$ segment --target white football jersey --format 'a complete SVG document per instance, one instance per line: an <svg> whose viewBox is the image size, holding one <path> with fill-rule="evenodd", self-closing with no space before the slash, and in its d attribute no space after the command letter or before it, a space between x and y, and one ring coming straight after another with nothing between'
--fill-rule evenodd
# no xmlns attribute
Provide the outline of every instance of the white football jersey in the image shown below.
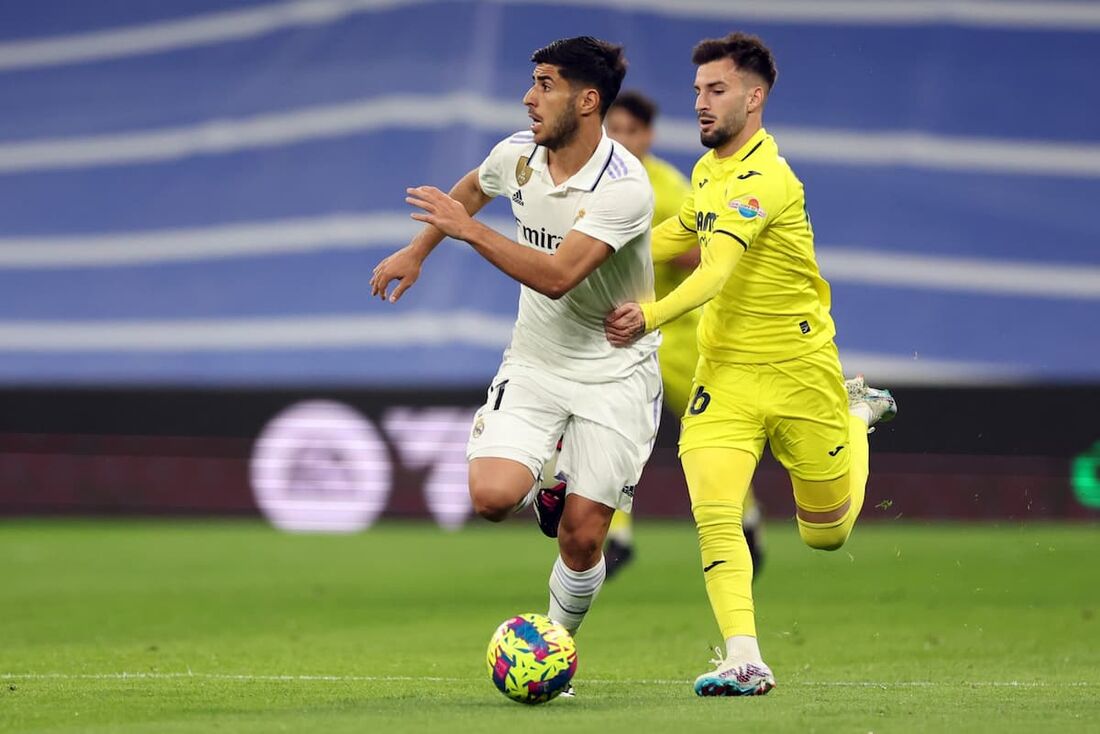
<svg viewBox="0 0 1100 734"><path fill-rule="evenodd" d="M654 206L652 189L643 166L630 152L604 134L592 157L574 176L556 186L548 171L546 147L535 145L531 131L521 131L497 144L479 168L480 187L487 196L509 196L516 225L516 242L552 256L569 231L575 229L608 245L615 251L599 268L557 301L521 285L518 315L505 360L539 367L566 378L588 383L613 381L631 374L637 365L651 358L660 343L659 332L649 333L627 348L615 348L606 340L604 325L605 316L622 303L653 301L654 295L650 234Z"/></svg>

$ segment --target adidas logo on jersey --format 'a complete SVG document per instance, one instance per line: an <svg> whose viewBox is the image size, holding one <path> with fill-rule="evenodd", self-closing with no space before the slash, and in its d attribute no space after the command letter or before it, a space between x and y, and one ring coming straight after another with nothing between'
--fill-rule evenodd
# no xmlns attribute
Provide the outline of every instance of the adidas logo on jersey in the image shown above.
<svg viewBox="0 0 1100 734"><path fill-rule="evenodd" d="M522 207L524 204L521 190L517 190L511 198L514 203Z"/></svg>

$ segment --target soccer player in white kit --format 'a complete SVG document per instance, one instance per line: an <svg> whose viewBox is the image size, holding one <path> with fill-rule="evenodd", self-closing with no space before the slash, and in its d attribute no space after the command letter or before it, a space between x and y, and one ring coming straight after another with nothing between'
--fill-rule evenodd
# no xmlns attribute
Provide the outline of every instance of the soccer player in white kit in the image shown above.
<svg viewBox="0 0 1100 734"><path fill-rule="evenodd" d="M418 278L422 262L445 235L467 243L492 264L522 284L518 314L510 345L472 426L468 447L470 496L477 513L497 522L534 501L542 532L558 538L559 554L551 572L548 616L575 633L606 576L602 549L613 511L631 509L634 491L655 439L661 407L661 380L656 354L660 336L652 332L625 349L609 345L602 325L605 315L624 302L653 300L653 275L650 245L653 193L641 162L604 133L602 120L619 90L627 67L620 47L589 37L559 40L533 53L533 82L523 99L533 123L497 144L482 164L458 181L448 195L429 185L408 189L407 202L418 209L413 218L428 224L408 245L381 262L373 272L371 293L385 299L391 281L400 281L388 299L395 302ZM471 218L495 196L509 196L517 227L514 241ZM563 444L556 468L557 486L539 491L544 465L554 454L560 438Z"/></svg>

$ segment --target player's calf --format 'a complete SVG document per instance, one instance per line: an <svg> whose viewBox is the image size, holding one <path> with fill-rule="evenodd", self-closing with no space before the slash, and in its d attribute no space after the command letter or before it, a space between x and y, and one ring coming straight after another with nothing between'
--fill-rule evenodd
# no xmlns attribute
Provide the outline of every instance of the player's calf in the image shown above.
<svg viewBox="0 0 1100 734"><path fill-rule="evenodd" d="M592 532L574 532L563 525L559 530L558 538L560 555L572 568L589 568L595 565L602 559L602 543L603 539L599 534Z"/></svg>
<svg viewBox="0 0 1100 734"><path fill-rule="evenodd" d="M602 560L602 549L613 509L581 496L573 495L568 498L558 529L559 554L569 567L576 569L586 569L594 566Z"/></svg>
<svg viewBox="0 0 1100 734"><path fill-rule="evenodd" d="M817 550L834 551L840 549L845 543L850 535L851 526L845 523L832 527L821 527L799 521L798 525L800 537L807 546Z"/></svg>
<svg viewBox="0 0 1100 734"><path fill-rule="evenodd" d="M836 550L843 546L851 532L854 523L848 522L851 509L851 501L849 497L837 508L824 511L816 511L805 508L796 504L796 517L800 536L805 544L814 549L830 551Z"/></svg>
<svg viewBox="0 0 1100 734"><path fill-rule="evenodd" d="M855 462L845 474L837 478L823 481L805 479L792 475L791 479L794 490L797 523L800 536L805 544L814 549L832 551L842 547L850 535L862 505L860 493L854 494L858 480L853 477ZM863 425L858 423L856 439L866 441ZM854 438L848 450L857 452Z"/></svg>

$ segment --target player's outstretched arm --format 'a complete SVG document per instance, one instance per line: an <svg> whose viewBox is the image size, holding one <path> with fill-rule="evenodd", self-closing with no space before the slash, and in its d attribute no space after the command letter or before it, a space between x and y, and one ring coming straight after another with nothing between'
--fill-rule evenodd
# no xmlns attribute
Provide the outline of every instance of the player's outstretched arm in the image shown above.
<svg viewBox="0 0 1100 734"><path fill-rule="evenodd" d="M657 264L675 260L698 247L698 239L696 231L687 228L682 222L678 214L664 220L653 229L651 246L653 263Z"/></svg>
<svg viewBox="0 0 1100 734"><path fill-rule="evenodd" d="M439 229L430 225L423 228L407 246L385 258L374 269L371 280L371 295L386 299L389 284L397 279L398 283L389 297L390 302L396 302L418 279L423 262L446 235ZM478 176L478 170L474 169L457 182L448 195L463 206L468 216L473 216L492 199L481 191Z"/></svg>
<svg viewBox="0 0 1100 734"><path fill-rule="evenodd" d="M612 246L575 229L570 231L552 256L520 245L470 217L456 200L434 187L419 187L408 190L407 202L421 210L412 214L413 218L427 223L456 239L466 241L493 265L517 281L552 299L560 298L579 283L613 254Z"/></svg>
<svg viewBox="0 0 1100 734"><path fill-rule="evenodd" d="M716 233L702 252L702 260L700 266L671 292L657 302L644 304L630 303L624 304L611 312L605 320L605 333L610 343L616 346L627 346L644 334L697 308L713 298L719 292L731 275L745 250L741 242L724 233Z"/></svg>

